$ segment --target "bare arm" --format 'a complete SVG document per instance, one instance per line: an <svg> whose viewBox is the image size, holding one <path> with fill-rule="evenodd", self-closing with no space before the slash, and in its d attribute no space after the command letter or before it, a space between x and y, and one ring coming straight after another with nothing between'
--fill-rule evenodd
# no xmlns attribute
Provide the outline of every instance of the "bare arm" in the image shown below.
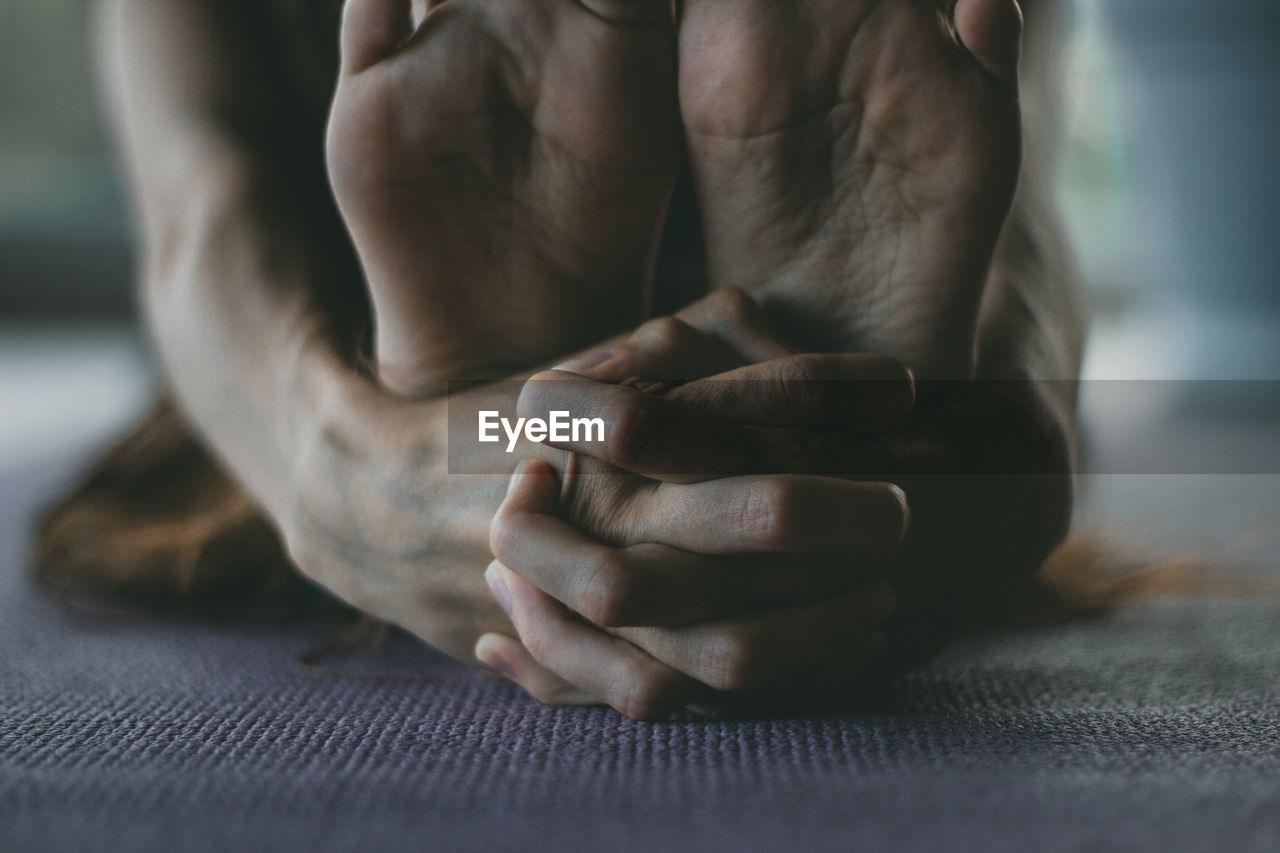
<svg viewBox="0 0 1280 853"><path fill-rule="evenodd" d="M103 11L109 92L141 216L144 260L143 300L150 326L173 385L190 420L274 517L287 510L290 455L298 439L283 402L295 398L312 349L336 346L332 318L344 304L348 315L358 310L358 280L326 188L317 127L310 146L265 46L264 15L254 4L106 0Z"/></svg>
<svg viewBox="0 0 1280 853"><path fill-rule="evenodd" d="M173 387L189 421L266 512L302 572L368 613L402 625L448 653L466 659L479 632L506 624L479 576L488 557L487 526L502 496L503 478L445 478L445 408L439 400L410 404L392 400L354 365L353 331L364 315L362 284L328 193L322 154L323 127L300 118L273 57L263 6L218 1L106 0L104 21L111 96L143 226L144 300L148 320Z"/></svg>

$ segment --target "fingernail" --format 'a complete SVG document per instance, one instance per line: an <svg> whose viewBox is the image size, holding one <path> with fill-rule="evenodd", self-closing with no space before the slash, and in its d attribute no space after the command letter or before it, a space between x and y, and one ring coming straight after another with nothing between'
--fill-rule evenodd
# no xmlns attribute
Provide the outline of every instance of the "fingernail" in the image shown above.
<svg viewBox="0 0 1280 853"><path fill-rule="evenodd" d="M512 616L513 608L510 589L502 575L503 571L496 565L492 564L486 569L485 579L491 593L496 601L509 618Z"/></svg>
<svg viewBox="0 0 1280 853"><path fill-rule="evenodd" d="M571 372L581 372L597 366L615 357L616 352L611 350L588 353L572 358L561 364L555 366L550 369Z"/></svg>

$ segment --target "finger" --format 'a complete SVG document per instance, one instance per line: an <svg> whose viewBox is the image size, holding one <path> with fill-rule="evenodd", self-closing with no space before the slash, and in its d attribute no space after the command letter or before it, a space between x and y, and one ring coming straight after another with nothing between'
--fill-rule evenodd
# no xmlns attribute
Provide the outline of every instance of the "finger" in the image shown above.
<svg viewBox="0 0 1280 853"><path fill-rule="evenodd" d="M865 664L868 640L873 630L893 612L896 600L887 582L876 582L831 600L813 605L775 610L749 618L704 623L678 628L626 628L613 632L659 661L718 691L734 693L762 689L789 680L802 680L814 691L832 690L851 679Z"/></svg>
<svg viewBox="0 0 1280 853"><path fill-rule="evenodd" d="M719 404L744 419L752 415L783 421L857 410L861 400L872 399L864 415L845 415L844 420L861 419L869 423L890 421L889 410L912 395L910 379L849 386L829 403L823 398L825 382L792 383L789 390L775 381L705 381L692 389L681 389L681 399L655 396L635 388L600 382L560 370L538 372L522 387L517 407L520 417L549 419L552 412L568 412L573 419L598 420L600 427L573 435L550 436L549 446L590 456L635 474L671 482L695 482L713 477L769 471L776 472L864 475L886 472L880 438L856 434L829 422L822 432L794 433L730 419L717 410ZM794 416L785 415L788 396L795 397ZM808 371L802 358L798 370ZM881 403L887 397L899 402Z"/></svg>
<svg viewBox="0 0 1280 853"><path fill-rule="evenodd" d="M784 475L734 477L689 484L660 483L656 488L632 496L633 541L656 541L685 550L706 554L796 553L877 556L893 553L901 544L909 525L910 512L903 490L889 483L865 483L835 478Z"/></svg>
<svg viewBox="0 0 1280 853"><path fill-rule="evenodd" d="M753 555L735 558L710 557L651 542L619 549L603 545L554 515L558 492L554 474L543 465L531 462L513 484L491 527L491 549L501 563L594 624L603 627L644 626L677 626L724 617L758 606L778 606L820 599L848 585L851 580L882 570L876 561L821 555L800 559Z"/></svg>
<svg viewBox="0 0 1280 853"><path fill-rule="evenodd" d="M874 354L842 355L801 354L744 367L676 388L669 393L669 399L698 408L710 408L723 418L757 425L876 432L900 426L911 415L917 398L913 374L905 365L888 357Z"/></svg>
<svg viewBox="0 0 1280 853"><path fill-rule="evenodd" d="M722 288L676 313L676 317L691 326L716 337L730 346L749 364L783 358L797 352L778 338L766 320L758 303L738 288Z"/></svg>
<svg viewBox="0 0 1280 853"><path fill-rule="evenodd" d="M663 317L648 321L612 350L585 354L557 367L602 381L619 382L635 377L674 383L711 376L751 363L786 357L795 351L774 337L756 303L739 290L730 288L717 291L685 308L672 317Z"/></svg>
<svg viewBox="0 0 1280 853"><path fill-rule="evenodd" d="M402 41L414 31L414 9L410 0L347 0L344 7L341 31L341 56L342 74L349 75L359 73L391 55Z"/></svg>
<svg viewBox="0 0 1280 853"><path fill-rule="evenodd" d="M559 369L535 374L522 387L516 410L520 417L549 419L552 412L569 412L572 418L599 419L603 425L603 438L599 429L581 431L576 437L549 436L549 446L594 457L626 471L648 477L683 482L789 464L793 449L785 438L754 426L727 421L711 411L675 403L633 387L599 382Z"/></svg>
<svg viewBox="0 0 1280 853"><path fill-rule="evenodd" d="M475 656L480 663L498 672L517 684L536 700L546 705L588 705L601 704L599 700L579 690L539 664L518 640L502 634L487 633L478 640L475 647Z"/></svg>
<svg viewBox="0 0 1280 853"><path fill-rule="evenodd" d="M492 587L503 588L511 604L511 616L522 643L537 663L588 695L594 696L632 719L657 719L688 703L701 692L696 682L676 672L624 640L604 634L573 617L563 606L496 561L485 574Z"/></svg>
<svg viewBox="0 0 1280 853"><path fill-rule="evenodd" d="M583 365L582 374L605 382L622 382L634 377L673 383L677 383L734 369L748 363L728 343L677 318L663 317L647 321L616 346L608 358L594 365L590 364L592 355L561 365L561 369L575 370L575 363Z"/></svg>
<svg viewBox="0 0 1280 853"><path fill-rule="evenodd" d="M772 715L818 710L832 700L844 698L879 657L885 643L881 630L872 628L861 634L852 636L841 652L815 670L784 678L766 687L732 693L713 693L705 700L689 707L695 712L710 717L734 717Z"/></svg>
<svg viewBox="0 0 1280 853"><path fill-rule="evenodd" d="M957 35L962 44L991 75L1012 91L1017 91L1023 20L1022 13L1017 0L957 0L952 14Z"/></svg>

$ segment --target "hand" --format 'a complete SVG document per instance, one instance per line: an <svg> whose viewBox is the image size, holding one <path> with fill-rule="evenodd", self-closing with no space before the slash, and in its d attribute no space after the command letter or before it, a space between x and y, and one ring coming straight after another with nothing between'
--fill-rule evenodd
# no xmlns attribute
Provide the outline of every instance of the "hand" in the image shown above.
<svg viewBox="0 0 1280 853"><path fill-rule="evenodd" d="M935 649L975 614L996 609L1016 580L1029 575L1063 536L1070 513L1070 471L1065 428L1030 383L981 383L959 395L927 391L925 409L883 443L850 433L773 431L690 417L664 401L607 385L568 385L562 381L528 388L577 388L596 399L556 404L619 413L620 424L648 424L651 443L620 440L591 451L639 472L671 476L673 472L759 470L762 463L788 466L781 470L849 474L891 470L929 505L928 521L914 524L903 553L866 578L889 575L911 598L892 626L890 647L882 665L912 663ZM837 592L841 571L771 572L765 561L728 575L685 555L634 548L606 561L600 546L550 517L556 511L531 492L515 487L497 522L511 546L495 548L526 576L513 579L501 564L490 573L507 580L518 629L533 636L543 662L579 660L573 671L617 707L652 711L658 699L690 695L688 682L673 678L670 669L699 675L705 683L743 687L753 684L752 667L770 673L769 655L787 647L767 627L734 635L720 623L702 635L687 628L694 608L703 607L707 617L740 610L770 596L776 607L804 600L786 597L807 588L813 602ZM755 367L757 381L690 383L671 393L715 406L750 404L750 418L796 418L797 388L802 410L837 412L850 402L850 383L820 382L822 357L806 356ZM581 700L591 696L540 665L519 642L495 635L483 639L477 652L544 700ZM564 605L602 625L684 625L683 633L614 631L634 644L603 643L567 614ZM734 665L680 663L694 636L729 650ZM559 650L547 635L597 644L598 657ZM809 691L785 690L793 700L805 702L836 685L825 679L808 677ZM656 653L627 678L616 678L618 667L645 646ZM641 338L696 341L696 330L667 322L668 334ZM642 347L624 346L614 358L624 362L662 357ZM783 690L738 694L757 709ZM574 585L586 578L587 595L575 594ZM565 569L566 565L587 566L586 575ZM954 570L957 559L978 571ZM539 535L538 526L555 530L556 536ZM609 435L625 439L626 431L614 428ZM724 393L745 386L751 394ZM654 667L663 656L673 667ZM810 381L795 382L802 368ZM833 523L815 518L815 527ZM714 698L723 707L727 693Z"/></svg>
<svg viewBox="0 0 1280 853"><path fill-rule="evenodd" d="M480 659L507 673L544 701L581 701L598 696L626 713L646 717L694 700L704 707L748 706L756 710L786 701L808 701L848 682L877 644L876 624L892 609L892 596L877 571L876 555L892 551L903 531L901 496L882 486L824 477L740 477L709 481L702 471L744 470L792 459L810 467L832 461L817 444L798 454L787 434L796 425L874 429L901 423L912 403L910 374L889 360L863 356L795 356L677 388L664 400L627 388L549 374L527 384L522 406L610 413L609 441L587 451L664 482L622 477L611 467L578 476L566 515L595 533L600 521L623 519L632 547L608 548L556 517L555 485L549 472L536 468L517 479L494 523L494 549L500 560L488 572L497 597L507 604L527 647L501 635L486 636L476 648ZM674 318L645 326L603 363L593 358L582 369L616 378L634 369L660 376L726 363L724 340L764 353L768 339L740 294L720 293ZM646 424L670 446L634 440L627 425ZM585 386L606 396L586 404L563 400ZM613 629L609 637L572 616L570 610ZM865 461L874 441L844 442ZM782 396L759 395L760 386L787 388ZM726 552L749 554L731 558L708 555ZM733 419L777 425L754 426Z"/></svg>
<svg viewBox="0 0 1280 853"><path fill-rule="evenodd" d="M636 546L603 559L600 545L560 527L547 485L515 485L496 521L512 544L494 549L525 576L516 575L500 564L490 569L492 582L506 583L516 629L531 649L498 634L484 637L476 652L544 701L583 701L597 696L625 713L647 717L689 701L706 708L771 709L782 699L804 705L846 684L878 649L881 629L888 640L876 664L882 672L917 664L937 651L962 628L998 611L1064 536L1070 518L1071 484L1066 433L1031 385L980 385L960 400L924 403L917 421L885 445L888 461L903 466L899 481L914 499L912 528L901 551L860 577L835 565L809 565L788 574L762 560L737 572L684 553L675 561L658 549ZM897 613L883 626L869 601L882 590L857 584L888 577L900 598ZM767 601L774 605L773 619L719 620L689 625L692 608L703 607L706 613L751 611ZM833 659L833 668L788 680L779 669L779 661L805 660L805 654ZM571 610L604 625L678 625L681 629L614 630L608 639L572 615ZM818 466L833 458L820 448L813 456L796 453L799 464ZM681 674L737 695L700 690ZM826 607L791 606L825 598ZM537 525L551 526L554 536L538 533ZM754 689L773 678L772 690Z"/></svg>
<svg viewBox="0 0 1280 853"><path fill-rule="evenodd" d="M660 401L633 397L641 411L624 415L628 424L648 424L652 445L636 439L576 450L597 453L624 468L646 472L792 473L880 478L903 486L911 506L911 530L900 552L884 566L901 596L897 614L886 627L889 639L881 664L896 670L927 660L963 629L999 615L1069 531L1073 501L1073 425L1071 380L1032 381L1017 364L992 358L990 368L999 379L980 378L974 383L927 381L912 406L902 397L893 405L895 381L908 373L894 361L882 358L877 372L862 355L861 375L847 372L845 357L807 355L786 357L677 388L666 397L737 420L731 434L714 419L703 421L667 416ZM697 358L697 333L666 320L667 334L638 335L619 348L616 360L585 369L596 378L616 380L623 375L687 376L715 361ZM773 337L754 302L735 291L721 291L693 307L685 319L766 358L791 350L768 349ZM564 404L590 408L619 393L606 387L583 388L584 400ZM740 422L792 427L762 431ZM879 405L869 403L876 390L888 392Z"/></svg>
<svg viewBox="0 0 1280 853"><path fill-rule="evenodd" d="M779 595L738 616L683 624L655 602L656 627L601 630L525 578L495 560L486 574L492 590L515 624L521 643L500 635L488 635L477 645L477 655L545 701L582 701L597 697L637 720L659 717L676 707L691 705L710 710L789 707L817 699L846 685L880 647L879 624L892 612L895 597L887 583L853 561L843 567L829 557L809 567L802 559L756 566L773 572L772 585ZM639 589L669 581L672 596L688 588L701 601L738 597L742 587L761 593L769 582L760 571L736 578L729 562L642 545L621 551L606 550L564 527L539 534L533 527L552 524L557 486L553 472L542 462L530 462L518 472L494 528L530 532L532 540L506 551L505 559L541 580L551 578L564 597L590 613L592 591L618 585ZM826 584L826 595L805 600L798 594ZM711 524L730 531L723 518L712 518ZM550 557L567 561L559 566L543 562ZM548 544L562 549L547 553Z"/></svg>
<svg viewBox="0 0 1280 853"><path fill-rule="evenodd" d="M490 524L503 498L507 475L450 475L447 454L449 408L489 408L490 386L480 386L446 400L407 401L386 392L375 383L351 370L339 352L324 345L306 348L289 397L293 457L273 512L292 558L304 574L366 612L399 625L457 659L471 661L475 640L487 631L509 630L507 621L484 586L483 569L490 559ZM573 502L580 516L598 512L592 531L608 541L624 541L632 529L625 507L629 498L634 512L639 499L631 490L640 479L621 471L609 490L604 476L585 478L593 484ZM739 302L733 295L714 297L697 307L734 329ZM696 358L742 360L743 356L720 343L712 356L709 336ZM604 344L625 353L661 326L646 325L629 340ZM750 342L749 329L736 339L751 353L760 354L765 341ZM546 448L544 458L564 469L569 454Z"/></svg>

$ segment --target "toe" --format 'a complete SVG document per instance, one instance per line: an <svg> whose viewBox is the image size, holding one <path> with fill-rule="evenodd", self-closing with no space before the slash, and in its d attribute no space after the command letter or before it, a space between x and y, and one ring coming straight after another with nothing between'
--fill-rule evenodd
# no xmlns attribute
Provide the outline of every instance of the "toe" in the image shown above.
<svg viewBox="0 0 1280 853"><path fill-rule="evenodd" d="M957 35L964 46L991 75L1012 89L1016 87L1023 23L1022 13L1017 0L957 0L953 14Z"/></svg>

